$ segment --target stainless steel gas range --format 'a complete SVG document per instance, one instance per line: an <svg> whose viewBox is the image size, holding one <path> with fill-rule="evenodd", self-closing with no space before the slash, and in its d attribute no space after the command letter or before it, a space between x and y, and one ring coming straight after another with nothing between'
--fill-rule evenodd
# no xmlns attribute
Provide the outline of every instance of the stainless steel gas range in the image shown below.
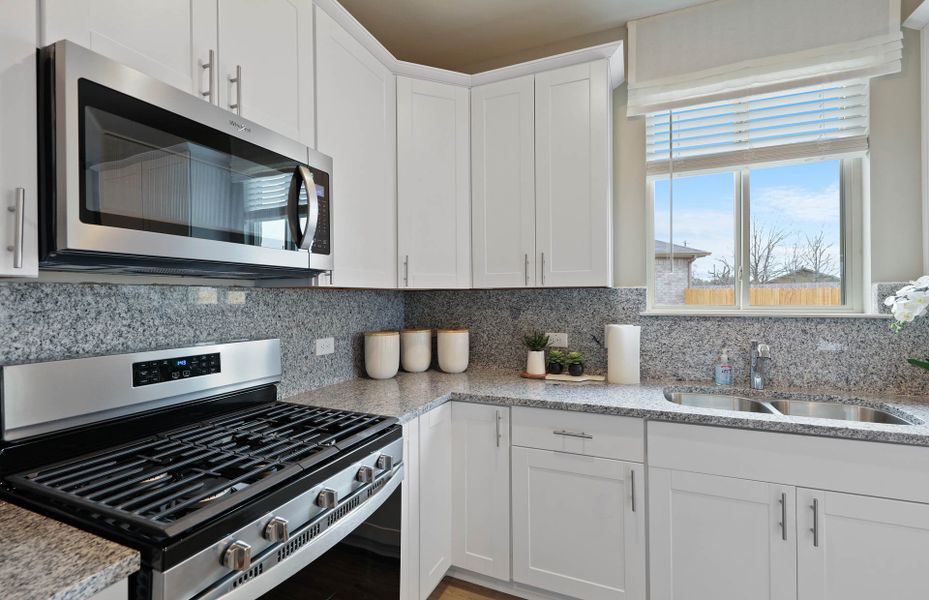
<svg viewBox="0 0 929 600"><path fill-rule="evenodd" d="M399 598L400 589L400 484L403 477L402 429L394 418L285 403L276 399L281 372L280 340L260 340L2 367L2 446L0 450L1 497L141 551L143 569L130 580L131 598L148 599Z"/></svg>

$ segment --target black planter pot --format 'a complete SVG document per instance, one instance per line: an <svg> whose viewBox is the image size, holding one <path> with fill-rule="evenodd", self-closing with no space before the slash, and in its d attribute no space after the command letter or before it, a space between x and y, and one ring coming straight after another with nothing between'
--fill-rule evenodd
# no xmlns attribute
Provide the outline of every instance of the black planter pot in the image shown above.
<svg viewBox="0 0 929 600"><path fill-rule="evenodd" d="M582 363L580 363L569 365L569 374L573 376L578 376L583 375L584 371L584 366Z"/></svg>
<svg viewBox="0 0 929 600"><path fill-rule="evenodd" d="M556 375L562 373L564 369L564 365L557 363L548 363L548 372Z"/></svg>

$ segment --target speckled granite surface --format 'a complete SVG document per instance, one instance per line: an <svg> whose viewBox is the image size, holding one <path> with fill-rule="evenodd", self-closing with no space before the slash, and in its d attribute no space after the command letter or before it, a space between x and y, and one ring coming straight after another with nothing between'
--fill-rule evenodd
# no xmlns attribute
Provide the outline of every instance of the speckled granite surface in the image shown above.
<svg viewBox="0 0 929 600"><path fill-rule="evenodd" d="M277 289L164 285L33 283L0 283L0 363L40 361L183 346L197 343L242 339L281 338L284 375L280 393L287 395L355 377L363 371L363 331L403 326L403 294L390 291L315 289ZM334 336L335 354L315 356L315 338Z"/></svg>
<svg viewBox="0 0 929 600"><path fill-rule="evenodd" d="M3 600L78 600L89 597L136 572L141 565L138 552L5 502L0 501L0 589Z"/></svg>
<svg viewBox="0 0 929 600"><path fill-rule="evenodd" d="M473 369L463 374L451 375L433 371L418 374L402 373L390 380L358 379L284 398L288 402L353 410L398 417L405 422L449 400L456 400L512 406L525 406L629 416L675 422L721 426L882 442L929 446L929 398L886 397L882 398L827 392L779 390L756 392L735 387L719 388L707 385L657 382L634 386L599 384L557 384L519 378L514 371ZM757 413L742 413L682 406L666 401L664 391L706 391L754 397L795 398L826 401L840 401L883 408L894 414L916 419L920 425L894 425L849 422Z"/></svg>
<svg viewBox="0 0 929 600"><path fill-rule="evenodd" d="M750 342L755 338L771 345L773 360L769 374L770 386L782 388L822 388L848 390L858 393L929 395L929 373L908 365L905 358L929 356L929 319L917 321L900 334L891 332L887 318L641 316L646 306L645 288L621 288L613 289L543 289L428 291L407 292L405 299L405 321L407 326L468 326L471 331L471 364L478 368L524 368L526 355L521 336L530 331L567 332L571 347L585 354L589 372L605 372L606 352L599 343L606 323L625 323L642 325L641 362L643 378L653 380L710 381L723 347L728 348L736 383L747 384ZM897 284L888 284L882 292Z"/></svg>

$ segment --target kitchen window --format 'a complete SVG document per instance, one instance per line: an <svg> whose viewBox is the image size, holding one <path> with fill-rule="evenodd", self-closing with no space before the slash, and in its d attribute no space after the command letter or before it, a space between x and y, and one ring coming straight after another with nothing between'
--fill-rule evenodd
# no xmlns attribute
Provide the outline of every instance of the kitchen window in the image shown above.
<svg viewBox="0 0 929 600"><path fill-rule="evenodd" d="M855 313L863 310L863 187L867 145L867 82L855 82L821 86L665 111L647 116L648 189L650 225L648 254L649 310L706 313Z"/></svg>

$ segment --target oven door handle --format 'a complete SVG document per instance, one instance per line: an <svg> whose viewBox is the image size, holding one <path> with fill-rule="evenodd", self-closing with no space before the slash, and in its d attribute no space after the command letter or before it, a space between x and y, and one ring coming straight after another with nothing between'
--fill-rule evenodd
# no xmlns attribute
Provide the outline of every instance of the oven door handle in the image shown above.
<svg viewBox="0 0 929 600"><path fill-rule="evenodd" d="M336 523L326 529L317 537L259 575L240 584L225 594L220 593L218 588L194 597L198 600L255 600L304 568L337 544L364 522L392 495L401 484L404 474L404 467L400 464L376 493ZM269 548L251 562L253 567L261 563L262 559L270 553L276 553L280 545ZM313 526L314 520L291 534L291 539L298 538L303 529ZM359 491L376 484L377 479L374 484L369 484ZM329 513L321 513L324 518Z"/></svg>
<svg viewBox="0 0 929 600"><path fill-rule="evenodd" d="M301 250L311 250L315 237L319 212L319 199L316 193L316 188L313 174L306 165L298 165L295 169L291 179L287 200L288 217L292 238ZM308 200L308 212L306 226L301 229L299 210L299 195L301 186L306 189Z"/></svg>

